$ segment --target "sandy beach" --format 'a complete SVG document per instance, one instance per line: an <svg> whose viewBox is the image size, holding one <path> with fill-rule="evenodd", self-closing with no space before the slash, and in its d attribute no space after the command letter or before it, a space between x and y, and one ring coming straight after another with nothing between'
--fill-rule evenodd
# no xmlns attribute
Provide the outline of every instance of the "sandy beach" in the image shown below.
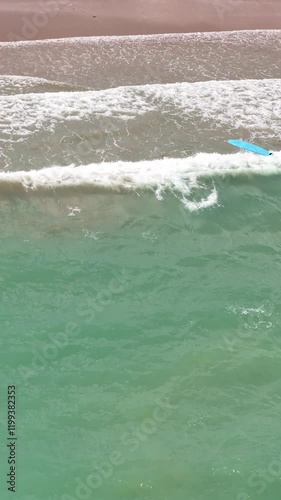
<svg viewBox="0 0 281 500"><path fill-rule="evenodd" d="M280 0L145 0L109 0L105 2L101 0L81 0L77 1L61 0L2 0L0 7L0 41L32 40L84 36L149 34L231 30L260 29L281 29L281 5Z"/></svg>

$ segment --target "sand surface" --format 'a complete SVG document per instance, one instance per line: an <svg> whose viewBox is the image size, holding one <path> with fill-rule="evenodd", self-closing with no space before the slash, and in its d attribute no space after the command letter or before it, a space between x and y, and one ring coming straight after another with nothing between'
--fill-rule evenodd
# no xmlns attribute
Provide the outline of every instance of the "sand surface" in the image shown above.
<svg viewBox="0 0 281 500"><path fill-rule="evenodd" d="M0 41L29 40L80 36L113 35L148 34L230 30L261 29L281 29L281 0L78 0L74 1L62 0L1 0L0 7Z"/></svg>

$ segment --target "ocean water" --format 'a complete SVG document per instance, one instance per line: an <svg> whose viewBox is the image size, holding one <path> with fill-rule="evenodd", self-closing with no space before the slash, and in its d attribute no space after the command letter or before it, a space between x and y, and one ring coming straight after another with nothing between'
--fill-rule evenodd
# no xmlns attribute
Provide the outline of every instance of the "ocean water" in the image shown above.
<svg viewBox="0 0 281 500"><path fill-rule="evenodd" d="M7 386L16 386L16 498L23 500L279 500L281 488L280 391L281 343L280 333L281 223L281 102L280 31L244 32L86 39L0 44L0 173L1 295L0 484L1 500L12 497L7 485L8 459ZM273 156L264 157L236 150L225 141L230 138L243 138L273 151Z"/></svg>

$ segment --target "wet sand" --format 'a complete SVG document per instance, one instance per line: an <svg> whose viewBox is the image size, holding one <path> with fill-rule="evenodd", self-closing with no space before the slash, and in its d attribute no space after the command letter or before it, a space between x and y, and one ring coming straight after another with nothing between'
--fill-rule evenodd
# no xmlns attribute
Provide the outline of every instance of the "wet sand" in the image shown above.
<svg viewBox="0 0 281 500"><path fill-rule="evenodd" d="M74 1L62 0L1 0L0 9L0 41L31 40L84 36L149 34L168 33L181 33L211 31L259 29L281 29L281 0L106 0L78 0Z"/></svg>

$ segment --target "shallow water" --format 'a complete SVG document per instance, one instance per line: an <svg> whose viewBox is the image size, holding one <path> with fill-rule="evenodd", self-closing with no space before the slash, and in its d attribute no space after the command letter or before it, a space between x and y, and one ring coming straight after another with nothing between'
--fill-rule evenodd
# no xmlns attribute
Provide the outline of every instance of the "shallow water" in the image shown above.
<svg viewBox="0 0 281 500"><path fill-rule="evenodd" d="M279 499L281 482L280 413L280 251L281 243L279 187L281 176L280 118L280 31L249 32L37 42L1 45L0 127L0 198L2 322L1 349L1 470L7 474L5 387L14 383L17 388L17 497L23 500L138 499L214 500ZM228 138L244 138L271 150L274 154L270 158L237 151L226 142ZM0 479L1 498L10 498L5 481Z"/></svg>

